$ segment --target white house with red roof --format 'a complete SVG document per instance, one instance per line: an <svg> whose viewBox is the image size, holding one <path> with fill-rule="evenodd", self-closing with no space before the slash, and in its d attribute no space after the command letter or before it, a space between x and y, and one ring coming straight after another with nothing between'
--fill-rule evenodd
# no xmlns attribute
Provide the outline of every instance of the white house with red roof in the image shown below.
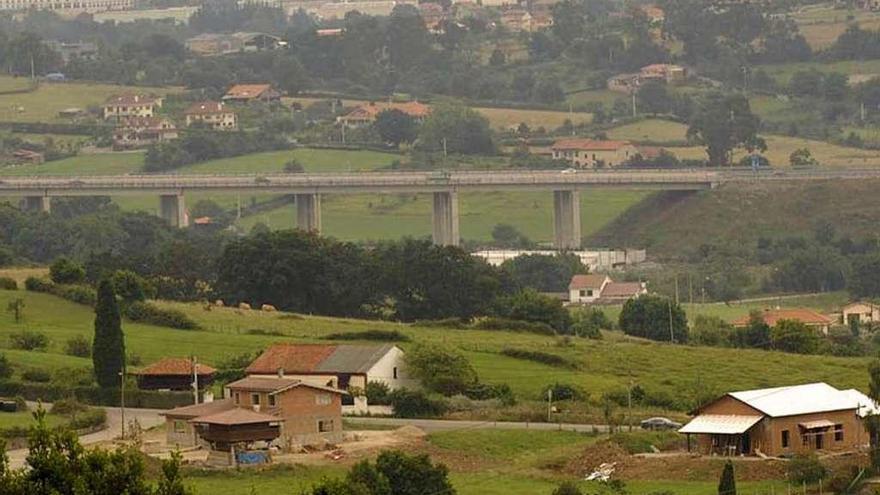
<svg viewBox="0 0 880 495"><path fill-rule="evenodd" d="M124 94L110 97L102 107L104 119L119 119L133 117L153 117L158 108L162 106L162 98L151 95L139 94Z"/></svg>
<svg viewBox="0 0 880 495"><path fill-rule="evenodd" d="M372 124L380 113L387 110L397 110L412 117L417 121L421 122L429 115L431 110L430 106L416 101L402 103L390 102L371 102L357 107L347 114L336 118L338 122L348 127L358 127Z"/></svg>
<svg viewBox="0 0 880 495"><path fill-rule="evenodd" d="M625 302L630 299L636 298L647 293L646 283L642 282L614 282L609 276L602 274L580 274L572 276L569 286L569 302L575 304L617 304Z"/></svg>
<svg viewBox="0 0 880 495"><path fill-rule="evenodd" d="M565 139L556 141L551 147L552 157L558 160L566 160L576 167L583 168L617 167L639 153L638 148L628 141L610 140L599 140L580 138L573 139Z"/></svg>

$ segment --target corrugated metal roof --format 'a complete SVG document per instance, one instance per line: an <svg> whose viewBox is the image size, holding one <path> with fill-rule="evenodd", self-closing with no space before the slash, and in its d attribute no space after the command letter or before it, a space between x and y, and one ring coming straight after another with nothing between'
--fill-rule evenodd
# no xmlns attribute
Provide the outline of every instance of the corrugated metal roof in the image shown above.
<svg viewBox="0 0 880 495"><path fill-rule="evenodd" d="M866 416L880 414L880 405L875 401L861 392L855 389L849 389L841 392L842 394L846 394L848 398L856 403L858 408L858 414L861 418Z"/></svg>
<svg viewBox="0 0 880 495"><path fill-rule="evenodd" d="M340 345L326 358L317 365L313 370L318 372L351 373L366 373L384 356L395 346L392 344L374 346L362 345Z"/></svg>
<svg viewBox="0 0 880 495"><path fill-rule="evenodd" d="M850 394L839 390L825 383L821 382L801 385L735 392L728 394L734 398L739 400L771 417L788 416L821 412L854 409L858 408L858 403Z"/></svg>
<svg viewBox="0 0 880 495"><path fill-rule="evenodd" d="M679 433L706 434L740 434L745 432L750 428L761 420L763 416L753 415L728 415L707 414L696 417L683 427L679 429Z"/></svg>

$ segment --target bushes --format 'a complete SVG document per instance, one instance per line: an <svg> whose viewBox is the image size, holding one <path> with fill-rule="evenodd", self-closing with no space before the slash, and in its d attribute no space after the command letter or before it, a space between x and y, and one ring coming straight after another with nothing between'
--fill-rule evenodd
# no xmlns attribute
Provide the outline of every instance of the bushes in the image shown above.
<svg viewBox="0 0 880 495"><path fill-rule="evenodd" d="M18 286L17 281L13 279L8 277L0 277L0 290L17 290Z"/></svg>
<svg viewBox="0 0 880 495"><path fill-rule="evenodd" d="M477 382L476 372L464 356L458 352L434 345L420 345L409 352L406 356L407 367L411 374L428 390L448 396L464 393L471 386Z"/></svg>
<svg viewBox="0 0 880 495"><path fill-rule="evenodd" d="M80 401L93 405L110 406L119 406L120 394L118 388L102 388L95 386L70 386L47 383L26 382L6 379L0 381L0 396L21 396L28 400L50 402L73 397ZM142 408L168 409L192 404L192 392L164 392L127 389L125 399L127 407Z"/></svg>
<svg viewBox="0 0 880 495"><path fill-rule="evenodd" d="M496 399L500 401L503 406L513 406L516 402L513 392L507 384L494 384L476 383L464 391L464 396L472 400L479 401L483 401L492 399Z"/></svg>
<svg viewBox="0 0 880 495"><path fill-rule="evenodd" d="M44 370L40 369L27 369L22 374L22 379L29 382L43 383L47 383L51 381L51 377L50 373Z"/></svg>
<svg viewBox="0 0 880 495"><path fill-rule="evenodd" d="M482 330L501 330L534 333L540 335L556 335L555 331L551 326L541 322L531 322L494 317L480 318L474 323L473 327Z"/></svg>
<svg viewBox="0 0 880 495"><path fill-rule="evenodd" d="M672 341L685 344L688 340L687 318L684 311L679 304L663 297L651 295L645 295L637 298L628 300L624 305L619 317L619 327L628 335L660 341Z"/></svg>
<svg viewBox="0 0 880 495"><path fill-rule="evenodd" d="M576 386L568 384L554 383L554 384L544 389L542 393L541 399L547 399L548 391L552 391L553 400L559 401L566 400L581 400L584 396L583 392Z"/></svg>
<svg viewBox="0 0 880 495"><path fill-rule="evenodd" d="M517 320L546 324L561 333L567 333L571 324L571 317L569 312L564 306L560 299L541 294L533 289L526 289L509 296L499 298L496 304L496 311L499 316Z"/></svg>
<svg viewBox="0 0 880 495"><path fill-rule="evenodd" d="M93 407L80 414L73 417L69 424L70 428L76 430L95 428L104 425L107 421L107 414L105 409L101 407Z"/></svg>
<svg viewBox="0 0 880 495"><path fill-rule="evenodd" d="M85 270L83 266L65 257L58 257L50 266L50 277L52 281L58 284L76 284L82 282L85 278Z"/></svg>
<svg viewBox="0 0 880 495"><path fill-rule="evenodd" d="M576 368L576 366L564 357L549 353L522 349L506 348L501 351L502 355L518 359L533 361L551 366L567 368Z"/></svg>
<svg viewBox="0 0 880 495"><path fill-rule="evenodd" d="M388 405L390 401L390 390L387 384L383 382L371 381L366 384L365 393L369 404L378 405Z"/></svg>
<svg viewBox="0 0 880 495"><path fill-rule="evenodd" d="M96 302L96 291L90 287L78 285L59 285L49 280L33 277L28 277L25 282L25 287L27 291L48 293L79 304L94 306Z"/></svg>
<svg viewBox="0 0 880 495"><path fill-rule="evenodd" d="M81 335L78 335L67 340L65 344L65 354L72 356L86 358L91 357L91 342L85 337Z"/></svg>
<svg viewBox="0 0 880 495"><path fill-rule="evenodd" d="M828 471L821 463L815 454L809 455L795 455L790 461L787 468L787 474L789 481L795 484L813 484L824 478L828 475Z"/></svg>
<svg viewBox="0 0 880 495"><path fill-rule="evenodd" d="M36 350L43 351L49 346L49 338L43 333L27 330L21 330L23 331L13 333L9 335L10 345L13 349L32 351Z"/></svg>
<svg viewBox="0 0 880 495"><path fill-rule="evenodd" d="M323 339L328 340L364 340L375 341L398 342L406 342L410 340L407 336L396 330L389 331L379 330L364 330L366 331L355 332L335 333L326 335Z"/></svg>
<svg viewBox="0 0 880 495"><path fill-rule="evenodd" d="M446 404L441 400L431 398L420 391L413 391L406 389L399 389L392 392L388 397L390 405L393 407L395 417L415 418L432 417L442 416L446 412L447 408Z"/></svg>
<svg viewBox="0 0 880 495"><path fill-rule="evenodd" d="M4 354L0 353L0 380L8 378L12 376L13 372L12 364Z"/></svg>
<svg viewBox="0 0 880 495"><path fill-rule="evenodd" d="M160 308L151 303L143 302L134 302L125 309L124 314L129 320L145 323L179 329L191 330L199 328L198 324L184 313L178 310Z"/></svg>

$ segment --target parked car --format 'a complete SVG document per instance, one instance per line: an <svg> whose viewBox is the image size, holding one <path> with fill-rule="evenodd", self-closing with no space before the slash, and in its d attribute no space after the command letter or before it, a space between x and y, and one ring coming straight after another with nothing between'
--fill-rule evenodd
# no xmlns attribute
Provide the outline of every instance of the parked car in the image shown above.
<svg viewBox="0 0 880 495"><path fill-rule="evenodd" d="M568 169L564 169L561 173L566 174L573 174L578 172L578 170L574 168L566 168Z"/></svg>
<svg viewBox="0 0 880 495"><path fill-rule="evenodd" d="M641 421L640 425L642 429L649 430L676 430L684 426L680 423L676 422L664 417L653 417Z"/></svg>

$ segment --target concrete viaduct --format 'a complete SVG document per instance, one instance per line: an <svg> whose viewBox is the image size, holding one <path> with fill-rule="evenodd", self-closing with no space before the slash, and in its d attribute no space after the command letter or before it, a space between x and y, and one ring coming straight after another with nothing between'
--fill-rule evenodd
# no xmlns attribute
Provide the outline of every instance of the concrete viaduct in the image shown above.
<svg viewBox="0 0 880 495"><path fill-rule="evenodd" d="M830 180L862 180L880 177L880 169L828 169L755 171L744 169L687 169L671 170L531 171L507 170L455 172L379 172L336 174L218 175L144 175L59 177L55 176L0 178L0 196L23 198L22 204L25 209L50 211L52 197L73 196L107 196L156 194L160 199L160 215L173 226L186 227L185 196L186 191L229 193L265 193L294 195L297 207L296 227L311 231L321 231L321 196L330 194L395 193L425 193L433 195L433 241L441 245L455 245L459 243L458 193L501 190L518 191L546 190L554 195L554 246L561 249L579 248L581 243L580 190L592 188L607 188L657 190L695 190L708 189L727 182L759 182Z"/></svg>

